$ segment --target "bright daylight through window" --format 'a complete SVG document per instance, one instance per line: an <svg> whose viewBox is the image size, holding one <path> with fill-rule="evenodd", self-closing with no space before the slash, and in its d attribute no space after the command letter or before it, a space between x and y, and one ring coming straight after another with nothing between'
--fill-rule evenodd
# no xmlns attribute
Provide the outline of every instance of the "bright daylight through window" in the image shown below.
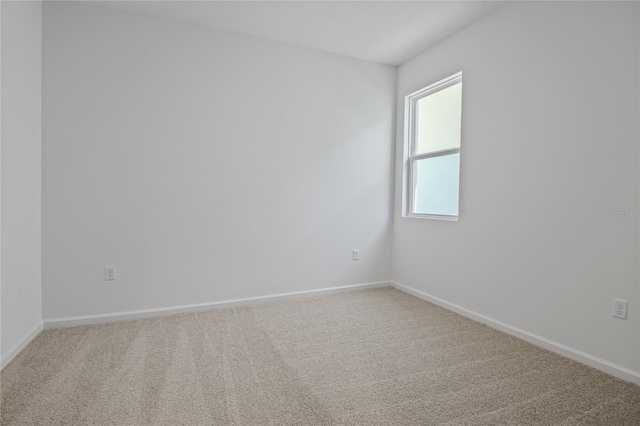
<svg viewBox="0 0 640 426"><path fill-rule="evenodd" d="M405 113L407 117L405 152L405 203L404 208L405 216L457 220L458 215L461 123L462 73L458 73L405 97Z"/></svg>

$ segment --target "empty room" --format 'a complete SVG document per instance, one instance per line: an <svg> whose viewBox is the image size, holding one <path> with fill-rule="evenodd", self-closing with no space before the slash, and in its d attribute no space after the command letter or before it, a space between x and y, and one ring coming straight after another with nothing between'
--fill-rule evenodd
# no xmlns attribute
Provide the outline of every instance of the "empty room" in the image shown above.
<svg viewBox="0 0 640 426"><path fill-rule="evenodd" d="M640 425L640 2L624 1L0 1L1 138L0 161L0 425Z"/></svg>

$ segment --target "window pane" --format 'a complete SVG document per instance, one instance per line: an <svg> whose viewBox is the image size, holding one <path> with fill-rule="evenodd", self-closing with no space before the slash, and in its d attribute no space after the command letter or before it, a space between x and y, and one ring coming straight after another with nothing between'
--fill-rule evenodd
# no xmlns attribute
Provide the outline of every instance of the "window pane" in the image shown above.
<svg viewBox="0 0 640 426"><path fill-rule="evenodd" d="M414 161L414 209L413 213L457 216L458 212L459 166L460 154L456 153Z"/></svg>
<svg viewBox="0 0 640 426"><path fill-rule="evenodd" d="M458 83L418 100L416 104L416 154L426 153L453 148L458 148L460 144L461 110L461 103L462 83Z"/></svg>

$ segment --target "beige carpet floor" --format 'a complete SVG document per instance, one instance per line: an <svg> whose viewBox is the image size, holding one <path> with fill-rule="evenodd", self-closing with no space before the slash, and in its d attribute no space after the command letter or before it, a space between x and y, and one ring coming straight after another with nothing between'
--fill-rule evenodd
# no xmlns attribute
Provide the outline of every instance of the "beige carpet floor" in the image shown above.
<svg viewBox="0 0 640 426"><path fill-rule="evenodd" d="M242 307L42 332L1 374L1 425L323 425L327 424L462 425L536 424L555 425L640 425L640 388L549 352L389 287Z"/></svg>

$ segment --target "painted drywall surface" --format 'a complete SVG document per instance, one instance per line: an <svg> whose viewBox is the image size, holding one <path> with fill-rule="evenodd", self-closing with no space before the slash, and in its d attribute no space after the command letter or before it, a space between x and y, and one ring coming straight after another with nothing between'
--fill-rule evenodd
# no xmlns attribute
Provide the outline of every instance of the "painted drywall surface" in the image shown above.
<svg viewBox="0 0 640 426"><path fill-rule="evenodd" d="M45 319L168 307L387 280L390 276L392 144L395 97L395 68L363 61L91 5L53 2L44 4L43 87L43 307ZM117 280L103 281L103 267L116 265ZM351 249L360 249L360 261L352 261Z"/></svg>
<svg viewBox="0 0 640 426"><path fill-rule="evenodd" d="M525 2L508 5L399 67L398 73L398 123L402 123L403 96L459 71L464 72L460 216L458 223L401 217L403 128L397 128L392 279L462 307L639 372L638 227L638 86L638 5L634 3ZM613 297L629 300L628 321L611 317Z"/></svg>
<svg viewBox="0 0 640 426"><path fill-rule="evenodd" d="M1 75L2 94L1 167L1 305L1 342L3 359L35 329L42 324L41 303L41 50L42 6L40 2L3 2L1 29L2 70Z"/></svg>

